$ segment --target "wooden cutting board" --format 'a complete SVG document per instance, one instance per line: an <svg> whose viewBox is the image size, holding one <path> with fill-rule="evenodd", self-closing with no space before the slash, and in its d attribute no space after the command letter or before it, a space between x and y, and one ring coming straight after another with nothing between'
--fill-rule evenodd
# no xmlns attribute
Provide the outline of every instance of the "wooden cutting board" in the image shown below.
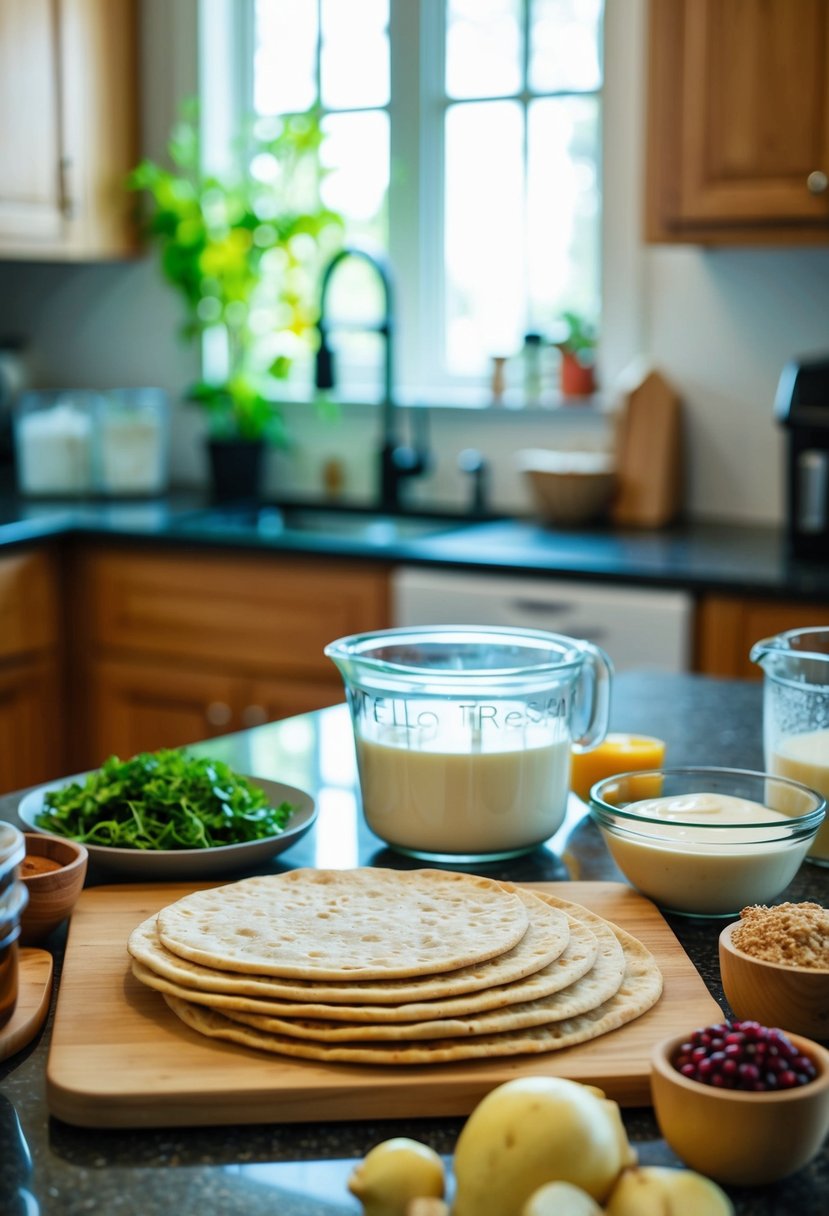
<svg viewBox="0 0 829 1216"><path fill-rule="evenodd" d="M649 370L624 396L620 411L617 439L617 493L611 508L612 521L619 526L659 528L668 525L676 516L682 504L682 410L680 398L669 382L657 370Z"/></svg>
<svg viewBox="0 0 829 1216"><path fill-rule="evenodd" d="M634 1022L591 1042L548 1054L424 1067L394 1067L327 1064L284 1058L205 1038L183 1025L167 1007L161 995L133 978L125 944L132 929L159 909L204 884L123 885L85 889L72 916L47 1067L47 1099L51 1113L69 1123L87 1127L148 1127L466 1115L489 1089L515 1076L549 1074L598 1085L622 1105L649 1105L649 1056L653 1042L720 1019L722 1013L657 908L624 884L566 882L533 885L591 909L639 938L656 956L664 976L664 993L656 1006Z"/></svg>

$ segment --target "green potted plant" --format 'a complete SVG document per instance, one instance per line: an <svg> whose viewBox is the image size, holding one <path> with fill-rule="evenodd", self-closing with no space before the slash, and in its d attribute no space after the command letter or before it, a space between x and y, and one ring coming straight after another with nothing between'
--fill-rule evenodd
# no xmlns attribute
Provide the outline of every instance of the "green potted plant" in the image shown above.
<svg viewBox="0 0 829 1216"><path fill-rule="evenodd" d="M235 151L230 169L222 175L203 170L196 111L192 104L172 132L168 147L169 167L146 159L131 172L127 184L144 198L143 228L148 240L159 247L162 273L184 302L183 338L197 342L209 331L221 338L225 366L219 376L202 379L188 390L187 396L206 411L208 423L207 439L216 498L252 497L261 477L265 443L287 446L284 421L277 399L278 384L285 379L296 356L315 334L315 298L319 255L339 242L340 218L320 202L317 152L322 138L318 117L312 112L256 122Z"/></svg>
<svg viewBox="0 0 829 1216"><path fill-rule="evenodd" d="M596 390L595 361L595 352L598 340L595 325L580 314L572 310L565 310L560 316L559 329L553 342L561 354L560 381L561 392L564 397L582 397L591 395Z"/></svg>

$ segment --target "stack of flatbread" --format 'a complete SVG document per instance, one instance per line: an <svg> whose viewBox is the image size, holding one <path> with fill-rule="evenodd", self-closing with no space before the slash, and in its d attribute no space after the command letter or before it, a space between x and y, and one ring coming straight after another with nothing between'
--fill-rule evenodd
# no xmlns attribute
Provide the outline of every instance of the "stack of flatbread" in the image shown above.
<svg viewBox="0 0 829 1216"><path fill-rule="evenodd" d="M207 1036L282 1055L334 1062L407 1065L547 1052L589 1040L627 1023L649 1009L661 996L662 978L654 958L636 938L578 904L475 875L424 869L409 872L366 868L342 871L301 869L195 892L162 909L132 931L128 946L136 978L161 992L172 1011L187 1025Z"/></svg>

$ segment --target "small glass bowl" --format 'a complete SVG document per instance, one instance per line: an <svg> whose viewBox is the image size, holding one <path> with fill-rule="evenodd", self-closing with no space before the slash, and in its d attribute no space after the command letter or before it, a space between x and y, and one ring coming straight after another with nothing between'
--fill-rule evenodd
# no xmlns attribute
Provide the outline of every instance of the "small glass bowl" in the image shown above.
<svg viewBox="0 0 829 1216"><path fill-rule="evenodd" d="M827 803L819 793L795 781L760 772L714 767L656 769L619 774L596 783L590 790L590 811L614 860L629 882L663 909L680 914L707 917L734 917L745 905L767 903L777 897L793 879L824 818ZM726 813L689 807L688 799L711 794L717 803L725 799ZM652 800L671 800L672 809L658 811Z"/></svg>

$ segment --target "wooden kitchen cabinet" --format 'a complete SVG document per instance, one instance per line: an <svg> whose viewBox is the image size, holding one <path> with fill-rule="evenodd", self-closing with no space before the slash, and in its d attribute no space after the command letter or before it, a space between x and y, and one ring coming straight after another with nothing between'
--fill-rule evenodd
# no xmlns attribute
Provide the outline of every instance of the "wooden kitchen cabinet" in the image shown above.
<svg viewBox="0 0 829 1216"><path fill-rule="evenodd" d="M707 244L781 244L829 242L829 4L826 0L650 0L649 22L646 211L646 238L652 242L689 242Z"/></svg>
<svg viewBox="0 0 829 1216"><path fill-rule="evenodd" d="M708 595L701 598L697 613L695 670L707 675L760 680L762 669L750 661L749 654L754 643L789 629L829 626L829 608L827 604Z"/></svg>
<svg viewBox="0 0 829 1216"><path fill-rule="evenodd" d="M137 251L137 235L133 220L134 198L125 188L123 179L139 158L136 0L0 0L0 258L38 260L93 260L125 257Z"/></svg>
<svg viewBox="0 0 829 1216"><path fill-rule="evenodd" d="M0 792L12 791L63 775L66 758L63 732L61 631L58 586L59 573L52 554L42 550L15 554L0 558Z"/></svg>
<svg viewBox="0 0 829 1216"><path fill-rule="evenodd" d="M389 625L388 571L376 565L270 555L185 554L174 550L108 550L79 553L75 581L79 598L75 608L76 633L82 640L78 683L88 690L84 728L77 745L85 765L98 765L108 754L131 755L141 751L187 744L344 701L343 681L322 649L337 636Z"/></svg>

